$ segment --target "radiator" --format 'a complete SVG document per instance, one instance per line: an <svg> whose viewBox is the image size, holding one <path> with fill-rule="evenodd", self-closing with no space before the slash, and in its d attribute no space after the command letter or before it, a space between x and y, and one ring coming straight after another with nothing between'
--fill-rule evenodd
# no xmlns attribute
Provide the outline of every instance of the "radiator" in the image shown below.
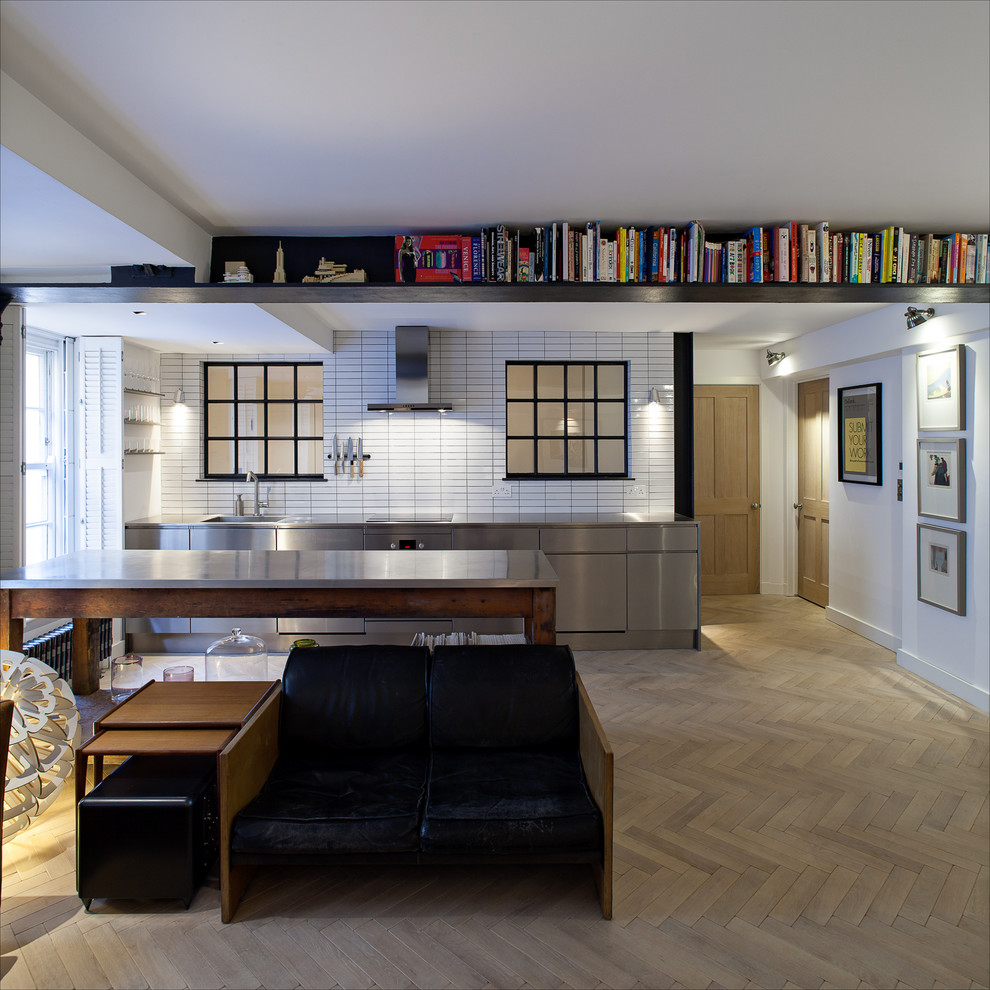
<svg viewBox="0 0 990 990"><path fill-rule="evenodd" d="M55 669L59 676L71 683L72 673L72 624L68 623L39 637L26 642L23 647L24 654L35 658ZM102 660L109 656L112 648L112 619L107 618L99 620L99 655Z"/></svg>

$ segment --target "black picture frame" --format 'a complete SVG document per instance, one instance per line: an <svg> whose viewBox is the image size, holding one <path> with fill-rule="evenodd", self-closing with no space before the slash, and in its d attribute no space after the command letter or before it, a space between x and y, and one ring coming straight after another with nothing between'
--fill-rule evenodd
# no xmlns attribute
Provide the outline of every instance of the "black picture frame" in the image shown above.
<svg viewBox="0 0 990 990"><path fill-rule="evenodd" d="M840 482L882 486L882 386L880 382L837 389L838 423L838 478Z"/></svg>

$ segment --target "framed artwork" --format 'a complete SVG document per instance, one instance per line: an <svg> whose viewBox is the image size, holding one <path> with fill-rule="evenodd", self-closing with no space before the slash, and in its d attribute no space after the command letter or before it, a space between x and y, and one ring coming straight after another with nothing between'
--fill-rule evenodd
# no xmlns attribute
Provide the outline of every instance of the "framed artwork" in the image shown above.
<svg viewBox="0 0 990 990"><path fill-rule="evenodd" d="M965 439L920 439L918 443L918 515L955 522L965 522L965 492L966 470Z"/></svg>
<svg viewBox="0 0 990 990"><path fill-rule="evenodd" d="M966 615L965 578L965 531L951 529L918 523L918 600L960 615Z"/></svg>
<svg viewBox="0 0 990 990"><path fill-rule="evenodd" d="M948 348L919 353L917 359L918 430L965 430L965 345L957 345Z"/></svg>
<svg viewBox="0 0 990 990"><path fill-rule="evenodd" d="M839 388L837 392L839 421L838 426L838 476L840 481L878 486L882 484L882 433L881 410L881 383L875 383L855 387Z"/></svg>

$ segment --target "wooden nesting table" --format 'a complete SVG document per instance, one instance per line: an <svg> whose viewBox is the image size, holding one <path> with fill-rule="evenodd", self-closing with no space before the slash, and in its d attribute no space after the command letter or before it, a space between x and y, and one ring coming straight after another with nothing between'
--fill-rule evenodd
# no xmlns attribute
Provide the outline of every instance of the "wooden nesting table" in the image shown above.
<svg viewBox="0 0 990 990"><path fill-rule="evenodd" d="M156 682L152 681L94 723L94 736L76 751L76 803L86 794L88 760L93 758L94 784L102 781L104 756L117 756L182 754L219 755L252 717L279 688L278 681Z"/></svg>

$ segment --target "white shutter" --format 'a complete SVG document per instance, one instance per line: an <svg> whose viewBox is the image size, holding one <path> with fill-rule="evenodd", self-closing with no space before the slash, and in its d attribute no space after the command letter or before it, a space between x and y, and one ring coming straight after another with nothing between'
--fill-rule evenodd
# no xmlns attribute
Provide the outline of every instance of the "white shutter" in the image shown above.
<svg viewBox="0 0 990 990"><path fill-rule="evenodd" d="M11 303L4 312L2 330L3 341L0 345L0 508L0 570L12 569L23 565L23 477L21 473L23 405L22 377L24 342L22 334L22 308Z"/></svg>
<svg viewBox="0 0 990 990"><path fill-rule="evenodd" d="M123 521L122 502L123 478L122 361L122 342L120 338L82 337L77 340L77 364L79 368L79 442L77 448L79 471L79 497L80 549L122 548L123 542Z"/></svg>

